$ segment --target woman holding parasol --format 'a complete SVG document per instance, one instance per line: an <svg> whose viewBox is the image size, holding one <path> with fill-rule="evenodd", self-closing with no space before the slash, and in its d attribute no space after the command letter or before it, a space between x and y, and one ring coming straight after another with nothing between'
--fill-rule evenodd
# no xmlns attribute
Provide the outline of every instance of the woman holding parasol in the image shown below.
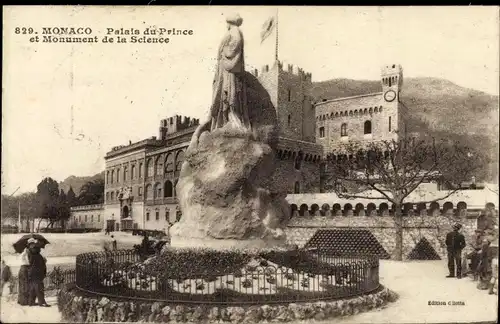
<svg viewBox="0 0 500 324"><path fill-rule="evenodd" d="M20 253L21 264L18 276L18 283L19 287L18 292L18 304L23 305L29 305L34 303L34 300L30 299L30 287L32 286L31 279L33 271L33 267L34 255L38 253L39 254L40 249L45 247L45 245L50 243L41 235L37 234L28 234L30 235L25 235L15 243L13 245L16 253ZM38 301L41 306L46 304L44 299ZM46 271L46 262L43 262L45 267L45 273ZM32 292L31 295L36 294L36 292Z"/></svg>

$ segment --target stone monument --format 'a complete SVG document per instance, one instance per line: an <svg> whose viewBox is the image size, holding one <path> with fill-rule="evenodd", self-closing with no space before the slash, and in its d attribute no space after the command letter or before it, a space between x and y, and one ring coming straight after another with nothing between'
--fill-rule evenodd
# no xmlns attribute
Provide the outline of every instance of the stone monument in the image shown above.
<svg viewBox="0 0 500 324"><path fill-rule="evenodd" d="M237 14L226 18L227 32L220 44L217 55L217 63L213 86L213 95L208 117L196 130L187 150L176 189L183 217L170 230L173 247L187 247L191 246L217 248L257 248L285 246L284 228L289 219L290 209L285 199L286 193L273 177L275 166L275 151L278 141L278 126L276 112L267 92L253 75L245 71L244 54L244 39L239 27L244 20Z"/></svg>

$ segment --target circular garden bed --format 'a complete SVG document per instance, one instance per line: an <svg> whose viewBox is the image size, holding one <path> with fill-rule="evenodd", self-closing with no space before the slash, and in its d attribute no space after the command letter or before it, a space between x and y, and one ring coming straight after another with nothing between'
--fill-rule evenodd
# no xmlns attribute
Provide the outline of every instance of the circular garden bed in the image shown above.
<svg viewBox="0 0 500 324"><path fill-rule="evenodd" d="M329 256L302 250L254 250L168 249L159 254L145 260L132 251L120 251L112 253L97 253L78 255L76 265L76 284L66 286L58 295L60 308L64 318L69 321L147 321L151 322L180 321L225 321L238 322L247 319L253 321L266 320L273 318L283 321L306 318L322 318L350 314L380 306L397 298L395 294L380 286L378 279L378 258Z"/></svg>

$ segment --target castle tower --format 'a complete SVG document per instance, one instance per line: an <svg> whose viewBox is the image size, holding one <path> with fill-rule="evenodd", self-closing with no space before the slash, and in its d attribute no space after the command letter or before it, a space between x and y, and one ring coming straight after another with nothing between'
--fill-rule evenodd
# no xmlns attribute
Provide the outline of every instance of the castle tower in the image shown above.
<svg viewBox="0 0 500 324"><path fill-rule="evenodd" d="M280 131L280 136L296 140L315 142L315 114L310 93L312 86L312 75L299 68L289 64L286 67L281 61L276 61L273 66L264 66L259 73L258 71L253 71L254 76L258 78L263 87L267 90L276 109Z"/></svg>
<svg viewBox="0 0 500 324"><path fill-rule="evenodd" d="M389 102L399 99L399 94L402 87L403 81L403 71L401 65L397 64L393 64L391 65L387 65L382 67L381 72L381 77L382 87L384 95L384 99ZM396 96L393 95L396 94Z"/></svg>
<svg viewBox="0 0 500 324"><path fill-rule="evenodd" d="M400 101L400 96L403 83L403 70L400 64L393 64L382 66L381 71L382 95L382 104L385 110L384 117L386 120L387 130L390 135L389 137L396 138L402 135L406 130L406 112Z"/></svg>

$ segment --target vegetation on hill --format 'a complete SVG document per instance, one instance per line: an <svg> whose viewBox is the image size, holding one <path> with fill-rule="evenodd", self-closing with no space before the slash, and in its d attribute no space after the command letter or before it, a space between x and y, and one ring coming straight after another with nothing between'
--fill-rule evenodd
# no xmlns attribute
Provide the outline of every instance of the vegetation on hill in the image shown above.
<svg viewBox="0 0 500 324"><path fill-rule="evenodd" d="M100 180L104 181L104 171L91 176L77 176L71 175L61 182L59 182L59 188L65 191L66 192L68 191L70 187L72 187L77 196L83 186L89 182L95 182L96 180Z"/></svg>

